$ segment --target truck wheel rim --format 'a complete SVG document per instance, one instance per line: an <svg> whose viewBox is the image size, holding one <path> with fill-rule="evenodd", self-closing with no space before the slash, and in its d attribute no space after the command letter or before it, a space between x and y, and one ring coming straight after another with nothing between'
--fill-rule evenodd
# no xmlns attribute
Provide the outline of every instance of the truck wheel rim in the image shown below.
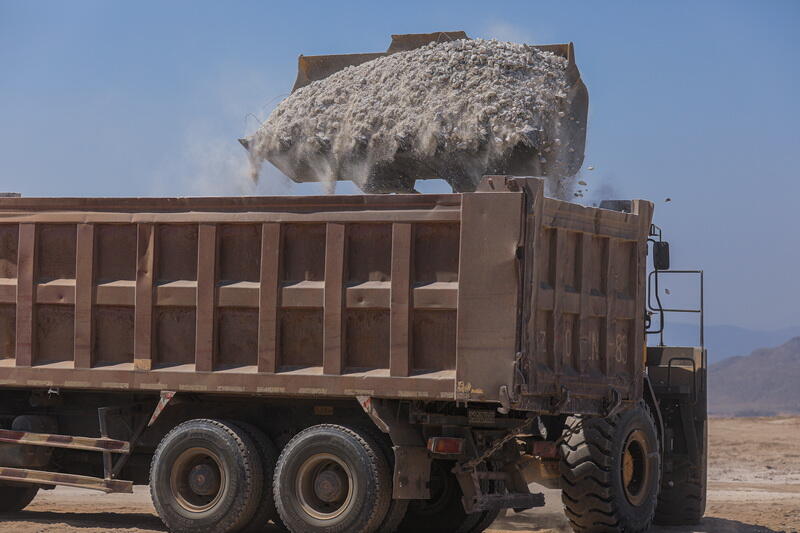
<svg viewBox="0 0 800 533"><path fill-rule="evenodd" d="M224 493L227 486L227 478L218 456L206 448L191 448L182 452L175 461L170 473L170 488L177 502L184 510L194 513L204 512L214 507L219 501Z"/></svg>
<svg viewBox="0 0 800 533"><path fill-rule="evenodd" d="M307 514L317 520L333 520L344 514L351 504L355 491L354 480L351 469L344 461L332 454L320 453L307 458L299 468L296 483L296 492L302 510Z"/></svg>
<svg viewBox="0 0 800 533"><path fill-rule="evenodd" d="M644 433L637 429L630 433L623 448L622 465L622 483L626 497L631 505L639 506L647 499L652 473L649 458L649 447Z"/></svg>

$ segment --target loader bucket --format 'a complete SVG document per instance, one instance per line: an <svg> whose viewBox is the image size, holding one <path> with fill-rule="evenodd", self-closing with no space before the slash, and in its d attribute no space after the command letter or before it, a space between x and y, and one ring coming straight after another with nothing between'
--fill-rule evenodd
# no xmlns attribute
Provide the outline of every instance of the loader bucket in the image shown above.
<svg viewBox="0 0 800 533"><path fill-rule="evenodd" d="M519 143L502 167L489 169L491 174L504 174L563 177L575 175L583 163L586 133L586 120L588 112L588 91L581 78L575 61L573 44L540 45L535 47L568 59L567 73L568 91L561 110L568 119L563 121L560 134L563 155L557 159L542 157L535 148ZM434 42L440 42L470 38L462 31L421 34L392 35L392 41L386 52L337 55L299 56L297 77L292 92L343 69L398 52L412 50ZM412 157L398 153L393 161L385 163L374 169L368 183L359 185L367 192L407 192L413 190L415 180L442 178L442 169L452 172L454 166L469 167L481 160L481 154L459 153L448 159L431 163L421 162ZM267 155L267 159L295 182L318 181L317 172L305 162L296 160L287 154L273 153ZM476 184L472 181L446 178L456 192L465 192L474 190ZM349 180L346 162L340 166L339 180ZM249 144L243 139L242 144L247 149Z"/></svg>
<svg viewBox="0 0 800 533"><path fill-rule="evenodd" d="M298 74L292 92L310 83L324 78L338 71L350 66L355 66L371 60L398 52L412 50L426 45L433 42L442 42L468 38L465 32L461 31L454 32L440 32L425 34L414 34L392 35L392 41L387 52L354 54L308 56L300 55L298 59Z"/></svg>

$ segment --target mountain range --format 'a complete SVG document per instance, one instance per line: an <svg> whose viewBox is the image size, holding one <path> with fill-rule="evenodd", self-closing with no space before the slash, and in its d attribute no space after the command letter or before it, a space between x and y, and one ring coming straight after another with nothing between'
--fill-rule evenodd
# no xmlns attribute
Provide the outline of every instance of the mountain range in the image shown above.
<svg viewBox="0 0 800 533"><path fill-rule="evenodd" d="M729 357L710 366L708 374L709 413L714 415L737 416L766 416L790 413L800 413L800 335L776 347L756 349L750 355Z"/></svg>

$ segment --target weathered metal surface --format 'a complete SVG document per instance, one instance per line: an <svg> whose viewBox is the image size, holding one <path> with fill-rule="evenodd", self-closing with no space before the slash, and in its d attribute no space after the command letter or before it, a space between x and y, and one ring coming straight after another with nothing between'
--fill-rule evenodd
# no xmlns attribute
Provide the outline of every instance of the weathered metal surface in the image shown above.
<svg viewBox="0 0 800 533"><path fill-rule="evenodd" d="M92 451L118 453L125 454L130 453L130 446L128 442L105 438L97 438L37 433L0 429L0 442L24 445L29 445Z"/></svg>
<svg viewBox="0 0 800 533"><path fill-rule="evenodd" d="M521 192L490 193L464 193L463 203L464 207L461 226L461 252L463 259L459 276L458 307L461 311L458 318L458 357L456 371L458 397L462 399L496 397L501 386L507 386L514 382L514 369L517 346L520 265L516 255L521 239L524 198ZM471 261L467 258L481 258Z"/></svg>
<svg viewBox="0 0 800 533"><path fill-rule="evenodd" d="M513 186L527 189L531 207L526 217L526 277L523 283L524 300L520 345L524 357L519 375L523 404L526 397L551 397L551 403L568 412L582 412L576 407L581 400L609 398L609 391L616 390L624 401L641 398L644 367L644 317L646 241L652 216L652 203L634 199L631 214L593 208L544 198L541 182L516 179Z"/></svg>
<svg viewBox="0 0 800 533"><path fill-rule="evenodd" d="M7 238L7 273L0 271L0 307L12 328L0 327L0 385L125 390L159 390L312 396L376 394L407 398L452 398L455 357L455 326L461 198L457 195L388 197L376 196L297 198L165 199L9 199L0 204L0 229ZM407 286L405 308L407 316L407 370L396 375L390 369L390 359L398 360L399 349L390 349L390 336L398 340L392 293L392 263L403 254L406 258L405 272L395 272ZM41 234L55 230L75 238L50 239L47 254L37 244ZM394 231L408 241L393 259L392 236ZM413 250L429 250L418 255L417 273L409 268ZM452 339L443 353L440 333ZM42 273L59 271L64 275L44 277Z"/></svg>
<svg viewBox="0 0 800 533"><path fill-rule="evenodd" d="M541 181L496 179L496 186L486 182L478 193L437 195L141 199L0 199L0 386L145 391L180 391L290 396L323 396L498 401L502 385L518 405L542 405L566 386L575 401L602 400L613 386L627 399L640 394L644 256L650 204L635 201L633 214L589 208L543 198Z"/></svg>
<svg viewBox="0 0 800 533"><path fill-rule="evenodd" d="M0 467L0 480L41 485L48 485L67 486L101 491L107 493L133 493L133 483L129 481L111 479L109 480L87 476L25 469Z"/></svg>
<svg viewBox="0 0 800 533"><path fill-rule="evenodd" d="M147 427L151 426L155 423L162 413L173 399L176 393L175 391L161 391L159 400L150 418L147 423Z"/></svg>
<svg viewBox="0 0 800 533"><path fill-rule="evenodd" d="M393 479L393 497L397 499L425 499L430 498L430 467L432 459L425 446L394 446L395 465Z"/></svg>
<svg viewBox="0 0 800 533"><path fill-rule="evenodd" d="M706 369L706 353L704 349L699 347L661 347L647 347L647 360L648 374L653 387L657 390L657 394L681 394L690 396L692 400L703 397L705 393L704 386L704 376Z"/></svg>
<svg viewBox="0 0 800 533"><path fill-rule="evenodd" d="M4 436L12 438L0 445L0 464L7 467L28 468L43 468L50 464L53 453L53 447L45 446L27 446L15 439L27 440L28 435L51 434L59 433L57 420L54 416L42 415L20 415L14 417L9 428L10 432Z"/></svg>

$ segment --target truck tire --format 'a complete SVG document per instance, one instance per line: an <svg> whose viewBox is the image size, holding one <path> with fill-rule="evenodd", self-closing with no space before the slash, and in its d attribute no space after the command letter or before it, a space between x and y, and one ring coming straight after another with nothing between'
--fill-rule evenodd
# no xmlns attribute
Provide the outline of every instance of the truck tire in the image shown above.
<svg viewBox="0 0 800 533"><path fill-rule="evenodd" d="M400 525L399 531L405 533L439 533L445 531L457 533L478 533L487 527L497 517L497 512L491 511L467 514L463 506L462 499L463 494L457 479L451 471L455 463L451 461L434 460L431 464L431 498L427 500L411 500L405 518ZM485 522L490 518L489 524Z"/></svg>
<svg viewBox="0 0 800 533"><path fill-rule="evenodd" d="M258 452L251 438L233 423L208 419L196 419L182 423L170 431L160 442L152 459L150 475L150 490L153 503L160 517L170 531L181 533L197 532L224 533L238 530L250 521L262 500L263 470Z"/></svg>
<svg viewBox="0 0 800 533"><path fill-rule="evenodd" d="M275 503L283 522L290 531L297 533L326 532L374 533L386 516L391 500L391 483L389 468L381 450L368 435L340 425L322 424L300 431L284 448L277 462L274 480Z"/></svg>
<svg viewBox="0 0 800 533"><path fill-rule="evenodd" d="M401 500L392 498L386 516L378 529L376 533L393 533L397 532L401 522L405 518L410 500ZM390 438L375 427L369 428L359 428L359 432L363 429L371 437L383 454L389 467L390 485L390 491L393 491L394 453Z"/></svg>
<svg viewBox="0 0 800 533"><path fill-rule="evenodd" d="M642 532L649 528L654 516L660 484L661 463L658 437L654 421L647 406L642 402L635 407L608 418L577 416L568 417L560 446L561 460L560 464L562 497L566 515L574 531L594 533L607 532Z"/></svg>
<svg viewBox="0 0 800 533"><path fill-rule="evenodd" d="M267 435L257 427L246 422L237 421L233 423L246 433L253 441L258 452L262 467L263 481L262 497L253 517L242 529L242 533L258 533L266 530L269 526L268 522L272 521L280 530L285 530L285 527L280 519L275 506L272 483L278 455L277 449Z"/></svg>
<svg viewBox="0 0 800 533"><path fill-rule="evenodd" d="M39 489L39 486L7 485L0 485L0 513L11 513L20 511L30 504L37 494Z"/></svg>

